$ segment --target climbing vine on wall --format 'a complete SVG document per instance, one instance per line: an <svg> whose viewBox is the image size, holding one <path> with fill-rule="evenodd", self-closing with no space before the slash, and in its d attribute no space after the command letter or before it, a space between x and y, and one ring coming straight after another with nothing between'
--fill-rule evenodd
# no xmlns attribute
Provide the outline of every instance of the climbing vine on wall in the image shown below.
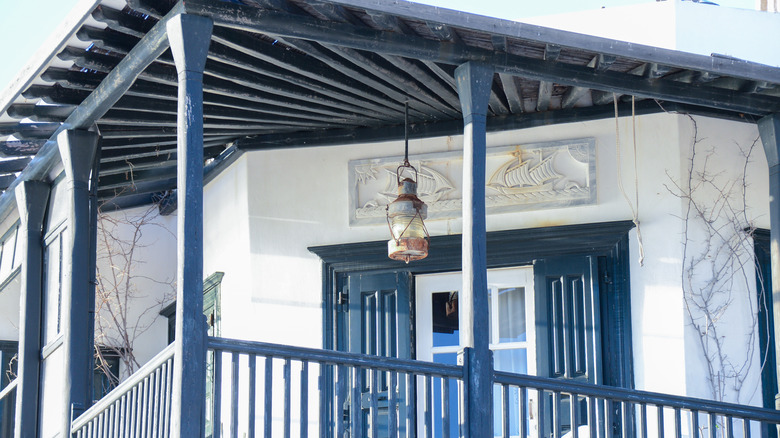
<svg viewBox="0 0 780 438"><path fill-rule="evenodd" d="M159 222L159 205L153 204L142 210L122 211L110 213L100 213L98 219L98 249L95 328L96 364L114 384L123 378L109 366L108 356L118 357L121 362L124 376L130 376L140 365L134 347L139 337L150 329L160 316L158 311L175 297L175 277L153 276L148 275L149 269L144 268L145 261L139 255L144 249L156 243L147 238L152 231L162 230L164 234L174 235Z"/></svg>
<svg viewBox="0 0 780 438"><path fill-rule="evenodd" d="M756 360L758 345L758 320L757 295L753 287L755 276L752 235L754 228L747 212L746 192L748 187L747 170L759 141L758 137L748 146L733 145L739 152L740 162L730 161L730 168L718 168L715 148L707 146L707 139L700 138L695 118L689 116L693 129L693 134L686 176L687 180L676 182L670 177L671 184L666 187L683 202L682 214L683 232L681 283L683 289L686 320L698 335L695 341L706 369L711 398L721 401L748 402L758 389L758 385L746 387L746 383L757 373L754 367L763 366L765 359Z"/></svg>

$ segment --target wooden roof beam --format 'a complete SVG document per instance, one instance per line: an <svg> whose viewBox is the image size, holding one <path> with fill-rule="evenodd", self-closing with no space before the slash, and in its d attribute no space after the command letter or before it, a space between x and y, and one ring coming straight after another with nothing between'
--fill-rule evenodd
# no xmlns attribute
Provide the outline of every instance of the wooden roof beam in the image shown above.
<svg viewBox="0 0 780 438"><path fill-rule="evenodd" d="M254 94L254 90L262 94L253 95L252 100L263 101L298 110L352 119L356 122L369 123L372 118L363 115L367 111L353 106L354 113L345 112L341 106L350 106L334 100L324 98L299 89L292 91L276 82L268 80L263 76L215 62L211 60L208 64L204 78L204 91L233 96L249 96ZM64 59L69 59L81 67L108 73L114 70L116 62L119 58L67 47L60 55ZM174 68L157 63L146 68L138 77L150 81L174 87L178 84L177 75ZM294 99L294 102L282 98Z"/></svg>
<svg viewBox="0 0 780 438"><path fill-rule="evenodd" d="M363 87L359 90L351 90L342 83L334 81L322 81L323 71L300 76L296 73L308 73L306 68L296 67L291 70L292 62L285 63L269 54L263 54L255 50L250 54L240 45L233 44L225 45L216 41L211 44L208 55L211 62L207 68L207 74L246 85L245 76L252 82L265 83L267 87L284 88L281 81L342 101L345 108L363 115L382 120L392 120L391 114L400 115L399 110L391 110L383 105L384 99L374 91ZM93 41L97 47L123 54L131 49L137 42L134 37L119 35L105 30L85 26L78 34L86 41ZM298 54L268 45L269 49L264 48L263 52L271 52L277 56L281 55L285 58L296 58L301 66L310 65L312 61L303 59ZM173 67L173 59L169 56L162 56L157 60ZM80 52L73 53L63 52L63 56L69 56L73 59L84 59ZM256 46L259 41L255 40L249 47ZM224 29L227 33L236 32ZM231 67L240 69L234 72Z"/></svg>
<svg viewBox="0 0 780 438"><path fill-rule="evenodd" d="M508 103L511 112L515 114L519 114L524 112L523 100L520 86L518 85L514 76L503 73L499 73L499 78L503 87Z"/></svg>
<svg viewBox="0 0 780 438"><path fill-rule="evenodd" d="M395 70L382 65L369 53L362 53L351 48L334 45L325 45L326 48L385 81L396 85L402 92L403 100L409 100L410 107L414 106L419 111L428 116L439 118L457 117L460 113L440 102L437 97L420 87L416 81L399 70Z"/></svg>
<svg viewBox="0 0 780 438"><path fill-rule="evenodd" d="M293 110L280 104L275 105L259 102L255 99L242 97L234 97L206 92L203 99L207 108L211 108L211 113L223 114L231 110L261 114L271 118L282 118L293 121L302 120L331 123L347 123L349 119L330 116L324 116L300 110ZM113 108L144 111L176 113L176 105L177 93L175 86L139 79L133 84L124 97L118 100ZM45 74L51 80L67 88L73 87L78 90L91 90L95 88L94 81L95 73L87 73L55 68L50 68ZM34 86L25 93L27 98L42 98L50 102L61 102L80 103L89 93L81 93L74 95L63 96L67 91L59 87ZM57 108L50 106L38 106L42 108ZM105 77L101 72L98 76Z"/></svg>
<svg viewBox="0 0 780 438"><path fill-rule="evenodd" d="M141 38L148 32L156 21L155 19L150 19L144 20L139 17L133 16L103 5L99 5L92 13L92 17L97 21L106 24L108 28Z"/></svg>
<svg viewBox="0 0 780 438"><path fill-rule="evenodd" d="M289 128L298 127L322 129L339 127L343 124L329 123L317 123L306 121L287 121L282 118L272 119L255 119L240 117L226 117L216 118L205 115L203 123L205 128L228 129L258 129ZM176 114L151 114L146 112L122 110L110 110L100 119L100 123L106 123L116 125L168 126L175 127L177 118Z"/></svg>
<svg viewBox="0 0 780 438"><path fill-rule="evenodd" d="M449 92L421 69L407 60L387 54L378 54L398 70L395 72L384 66L369 53L365 54L349 49L324 45L330 50L346 58L355 64L391 83L400 83L407 94L409 100L417 99L433 108L441 114L447 114L452 117L458 116L458 111L453 111L451 107L457 108L460 104L456 94ZM315 2L308 3L316 10L330 20L359 26L363 25L358 18L341 6L329 3ZM434 94L429 94L415 82L419 82L425 87L434 92ZM443 105L439 101L440 95L449 107Z"/></svg>
<svg viewBox="0 0 780 438"><path fill-rule="evenodd" d="M48 122L61 123L75 110L75 106L71 105L64 106L48 105L22 104L13 104L7 109L8 116L20 119L25 118L40 122Z"/></svg>
<svg viewBox="0 0 780 438"><path fill-rule="evenodd" d="M33 140L10 140L0 141L0 153L4 154L4 156L10 157L35 156L46 143L47 140L35 139Z"/></svg>
<svg viewBox="0 0 780 438"><path fill-rule="evenodd" d="M414 33L410 27L404 22L398 19L396 16L369 10L367 12L375 24L379 29L407 34L412 34Z"/></svg>
<svg viewBox="0 0 780 438"><path fill-rule="evenodd" d="M247 33L225 28L215 28L212 37L213 41L246 54L256 59L264 61L311 79L338 88L382 106L385 112L389 111L399 115L403 112L402 107L394 102L389 102L386 96L372 87L368 87L339 70L333 69L320 61L314 60L309 56L302 55L276 44L262 44L262 48L259 47L260 41Z"/></svg>
<svg viewBox="0 0 780 438"><path fill-rule="evenodd" d="M561 108L572 108L589 90L588 88L575 86L569 88L565 93L562 99ZM600 54L596 56L588 63L588 67L593 68L597 71L607 71L615 61L615 57Z"/></svg>
<svg viewBox="0 0 780 438"><path fill-rule="evenodd" d="M13 173L21 171L27 166L32 159L31 157L25 157L21 158L7 159L0 162L0 173Z"/></svg>
<svg viewBox="0 0 780 438"><path fill-rule="evenodd" d="M533 58L505 53L497 53L467 46L347 25L342 23L323 22L261 11L243 6L224 2L213 3L207 0L188 0L185 5L188 11L212 17L217 25L251 31L259 31L283 37L306 38L324 43L418 59L457 64L469 61L486 62L494 66L496 71L526 77L530 79L584 87L623 94L627 93L643 98L659 99L759 115L776 112L780 107L780 100L762 95L751 95L713 88L695 87L677 82L656 80L651 82L644 78L613 71L596 72L586 67L562 63L553 63ZM739 71L753 75L760 80L764 73L775 78L771 83L780 80L777 70L750 64ZM673 66L677 57L682 64L697 63L701 56L673 54L668 64ZM713 62L709 66L726 71L733 62Z"/></svg>
<svg viewBox="0 0 780 438"><path fill-rule="evenodd" d="M548 110L552 94L553 87L554 85L552 81L545 80L541 80L539 85L536 109L538 111L544 111ZM545 49L544 60L547 62L556 62L560 54L561 48L558 46L548 44Z"/></svg>

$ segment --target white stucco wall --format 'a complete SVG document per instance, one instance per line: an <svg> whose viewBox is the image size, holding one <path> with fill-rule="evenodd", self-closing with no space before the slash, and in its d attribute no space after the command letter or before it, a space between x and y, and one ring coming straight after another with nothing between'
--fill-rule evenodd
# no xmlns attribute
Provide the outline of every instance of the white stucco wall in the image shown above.
<svg viewBox="0 0 780 438"><path fill-rule="evenodd" d="M401 142L246 153L206 188L206 274L218 269L226 272L223 288L223 336L312 347L322 345L321 275L320 260L305 249L311 246L387 239L386 225L349 227L347 165L349 160L399 155ZM693 133L691 120L684 115L658 114L636 117L638 171L635 175L630 118L620 118L621 166L624 186L635 206L634 181L639 183L639 219L645 257L643 266L639 267L636 230L631 232L631 289L635 388L698 397L710 397L704 364L686 315L681 282L683 271L683 214L687 203L669 190L673 182L686 183ZM488 231L632 219L630 208L618 189L614 118L605 120L490 134L487 146L500 146L588 137L595 137L597 149L598 201L595 205L491 215L487 218ZM756 125L697 117L700 150L718 149L709 159L709 169L741 175L742 167L738 167L739 149L748 147L757 139ZM748 220L755 226L768 227L766 165L760 143L756 144L748 170ZM457 150L461 148L460 136L409 142L411 154ZM739 402L760 405L757 364L754 359ZM427 222L432 235L462 232L460 219ZM727 316L732 322L743 319L752 304L741 294ZM746 354L746 340L740 336L726 345L732 358ZM700 251L704 242L688 242L688 251Z"/></svg>
<svg viewBox="0 0 780 438"><path fill-rule="evenodd" d="M106 291L102 300L100 293L97 300L96 344L118 347L125 346L116 330L117 322L126 318L134 356L141 366L167 345L167 318L158 314L161 309L175 299L176 265L176 216L159 216L156 205L136 208L107 213L102 216L98 230L98 286ZM128 370L124 364L120 364L121 378L128 377ZM127 306L121 302L128 297Z"/></svg>

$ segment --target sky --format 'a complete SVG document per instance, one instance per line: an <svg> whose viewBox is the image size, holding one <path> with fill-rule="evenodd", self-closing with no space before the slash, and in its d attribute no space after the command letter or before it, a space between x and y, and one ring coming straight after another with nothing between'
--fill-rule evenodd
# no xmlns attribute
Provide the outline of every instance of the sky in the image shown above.
<svg viewBox="0 0 780 438"><path fill-rule="evenodd" d="M0 57L3 61L0 65L0 89L5 89L8 84L29 61L33 54L38 50L61 21L76 4L78 0L0 0ZM655 0L476 0L416 0L421 3L501 18L517 20L522 18L602 8L654 2ZM722 6L750 9L755 9L755 0L713 0ZM32 23L31 16L35 16L35 31L31 31Z"/></svg>

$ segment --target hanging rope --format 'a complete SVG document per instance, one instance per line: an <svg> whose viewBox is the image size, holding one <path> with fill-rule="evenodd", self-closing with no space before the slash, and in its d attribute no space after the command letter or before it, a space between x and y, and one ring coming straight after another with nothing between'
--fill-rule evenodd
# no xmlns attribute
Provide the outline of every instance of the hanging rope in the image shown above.
<svg viewBox="0 0 780 438"><path fill-rule="evenodd" d="M618 102L617 95L613 92L613 99L615 115L616 139L617 181L618 179L618 186L630 209L632 216L632 220L636 228L639 256L638 264L643 267L644 257L644 251L643 242L640 229L640 223L638 218L639 206L638 181L637 151L636 130L635 99L632 95L632 125L633 147L634 173L634 181L636 208L634 206L626 192L623 183L621 168L620 139Z"/></svg>
<svg viewBox="0 0 780 438"><path fill-rule="evenodd" d="M408 155L409 146L408 125L408 99L405 102L405 111L404 116L405 114L404 125L405 130L404 133L405 149L404 156L404 164L409 166Z"/></svg>

